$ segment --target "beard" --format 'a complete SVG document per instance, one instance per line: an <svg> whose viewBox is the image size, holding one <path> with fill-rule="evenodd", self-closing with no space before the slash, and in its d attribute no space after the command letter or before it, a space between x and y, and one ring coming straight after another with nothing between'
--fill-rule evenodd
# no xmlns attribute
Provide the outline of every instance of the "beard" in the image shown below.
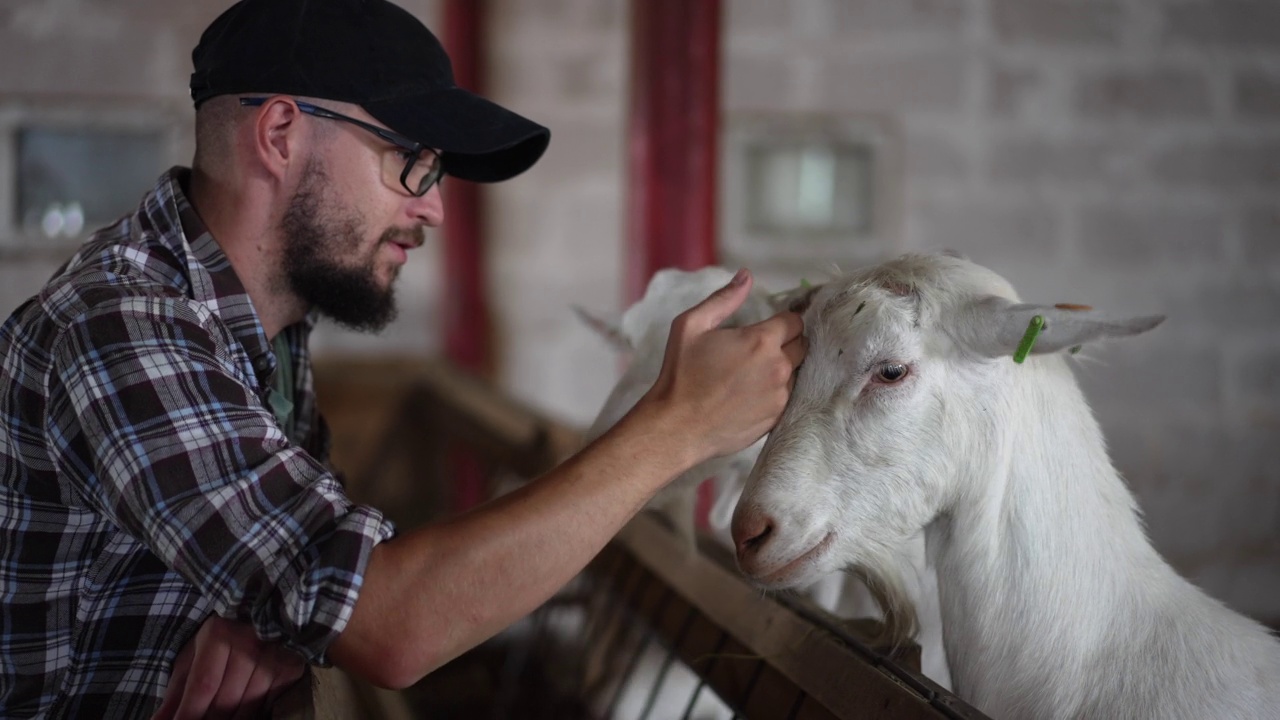
<svg viewBox="0 0 1280 720"><path fill-rule="evenodd" d="M322 189L327 186L328 175L314 158L308 161L303 180L281 221L284 249L283 255L285 278L294 294L340 325L362 332L377 332L386 327L397 315L393 286L379 285L375 260L382 245L404 231L393 228L383 233L366 258L343 262L342 257L352 257L360 248L364 224L356 212L334 207L337 203L326 203Z"/></svg>

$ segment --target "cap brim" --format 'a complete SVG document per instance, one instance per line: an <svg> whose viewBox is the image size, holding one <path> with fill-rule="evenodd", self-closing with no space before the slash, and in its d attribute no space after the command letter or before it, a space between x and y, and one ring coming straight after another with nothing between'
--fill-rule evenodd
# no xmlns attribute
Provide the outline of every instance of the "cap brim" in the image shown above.
<svg viewBox="0 0 1280 720"><path fill-rule="evenodd" d="M549 143L550 133L548 129L493 102L460 88L454 87L386 100L360 103L368 113L396 132L440 151L446 174L477 182L497 182L516 176L531 167L543 154Z"/></svg>

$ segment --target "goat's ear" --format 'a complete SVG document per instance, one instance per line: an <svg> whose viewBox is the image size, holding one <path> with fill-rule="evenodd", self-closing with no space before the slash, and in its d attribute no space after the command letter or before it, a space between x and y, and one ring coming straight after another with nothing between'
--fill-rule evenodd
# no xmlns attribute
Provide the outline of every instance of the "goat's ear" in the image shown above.
<svg viewBox="0 0 1280 720"><path fill-rule="evenodd" d="M823 286L805 283L794 288L775 293L769 296L769 300L775 312L789 311L799 313L803 313L811 302L813 295Z"/></svg>
<svg viewBox="0 0 1280 720"><path fill-rule="evenodd" d="M609 321L590 312L578 305L573 305L572 308L576 315L590 328L595 331L607 341L609 345L620 352L629 353L634 349L629 339L623 334L619 323Z"/></svg>
<svg viewBox="0 0 1280 720"><path fill-rule="evenodd" d="M960 344L978 355L989 357L1012 356L1018 348L1033 318L1039 314L1045 322L1031 349L1032 354L1053 353L1099 339L1133 336L1151 330L1166 319L1163 315L1119 317L1104 314L1086 306L1018 304L997 296L989 296L976 301L960 311L953 327L954 336Z"/></svg>

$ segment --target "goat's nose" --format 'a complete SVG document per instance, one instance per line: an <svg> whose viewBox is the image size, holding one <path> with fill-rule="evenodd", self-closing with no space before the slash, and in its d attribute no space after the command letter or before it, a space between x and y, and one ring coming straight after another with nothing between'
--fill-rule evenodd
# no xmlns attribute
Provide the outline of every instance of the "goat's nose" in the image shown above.
<svg viewBox="0 0 1280 720"><path fill-rule="evenodd" d="M773 533L775 522L772 518L758 509L751 508L739 513L734 517L731 527L731 533L735 544L737 556L740 563L747 560L767 543Z"/></svg>

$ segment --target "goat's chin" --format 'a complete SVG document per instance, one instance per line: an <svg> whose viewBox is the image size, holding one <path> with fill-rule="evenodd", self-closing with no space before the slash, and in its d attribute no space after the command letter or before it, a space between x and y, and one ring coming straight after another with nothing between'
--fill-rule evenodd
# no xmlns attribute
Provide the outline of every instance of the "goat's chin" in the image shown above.
<svg viewBox="0 0 1280 720"><path fill-rule="evenodd" d="M835 544L836 536L835 532L828 532L819 542L800 553L780 558L773 556L745 561L739 558L739 569L755 584L766 589L777 590L809 585L836 568L835 564L830 561L830 551Z"/></svg>

